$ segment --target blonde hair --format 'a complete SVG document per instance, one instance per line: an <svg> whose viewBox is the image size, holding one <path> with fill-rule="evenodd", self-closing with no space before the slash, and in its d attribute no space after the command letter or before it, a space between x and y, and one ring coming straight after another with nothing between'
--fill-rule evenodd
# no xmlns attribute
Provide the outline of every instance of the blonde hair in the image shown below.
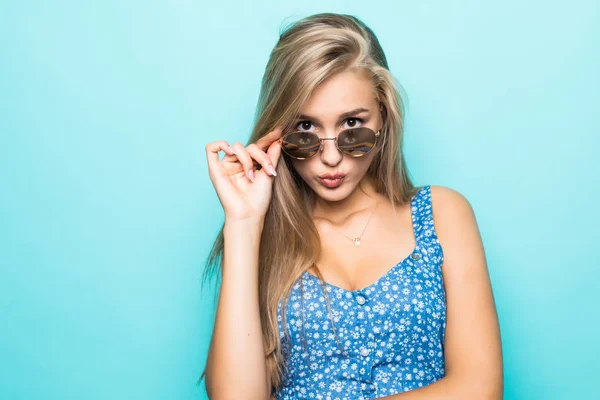
<svg viewBox="0 0 600 400"><path fill-rule="evenodd" d="M372 81L383 119L382 138L375 149L375 155L367 173L375 183L375 190L388 197L392 205L406 204L417 191L409 177L402 151L404 110L404 104L399 93L400 86L391 75L383 49L373 31L354 15L322 13L306 17L292 24L282 31L278 42L272 51L264 74L256 112L254 128L248 143L254 142L279 125L288 130L302 107L319 84L334 74L351 69L364 71ZM301 275L317 262L321 249L319 235L311 216L314 192L295 172L288 157L283 157L284 162L279 162L270 205L265 218L259 252L259 305L267 369L270 373L272 388L281 388L285 365L278 329L277 312L280 300L282 304L282 326L286 327L286 309L291 288ZM203 282L210 276L221 272L224 239L222 228L209 255L203 277ZM316 267L317 274L324 288L322 276Z"/></svg>

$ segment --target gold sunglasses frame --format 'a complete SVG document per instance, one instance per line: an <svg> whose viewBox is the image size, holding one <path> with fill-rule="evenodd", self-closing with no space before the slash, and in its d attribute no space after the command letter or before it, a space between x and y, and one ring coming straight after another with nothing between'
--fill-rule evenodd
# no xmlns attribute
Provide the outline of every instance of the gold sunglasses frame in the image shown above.
<svg viewBox="0 0 600 400"><path fill-rule="evenodd" d="M334 140L337 149L343 154L347 156L355 158L362 157L369 153L377 144L380 134L379 130L376 132L370 128L366 127L360 127L356 128L351 128L340 131L335 137L329 138L320 138L312 132L301 131L297 131L291 132L278 139L278 143L283 143L284 138L289 135L301 132L302 133L309 133L314 134L318 138L320 142L319 146L319 150L309 157L299 157L293 156L286 152L282 145L282 151L288 156L295 159L300 160L306 160L311 158L323 150L323 141L328 140ZM375 134L375 140L372 147L368 151L363 153L359 155L351 155L345 152L339 148L338 139L339 135L354 129L368 129Z"/></svg>

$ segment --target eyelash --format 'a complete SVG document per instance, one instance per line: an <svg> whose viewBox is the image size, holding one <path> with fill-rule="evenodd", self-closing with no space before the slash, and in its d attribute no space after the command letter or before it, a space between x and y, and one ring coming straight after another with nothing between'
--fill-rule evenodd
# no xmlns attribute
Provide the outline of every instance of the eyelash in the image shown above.
<svg viewBox="0 0 600 400"><path fill-rule="evenodd" d="M303 121L299 121L296 125L296 130L299 130L298 127L299 126L304 123L308 123L307 122L313 125L314 127L314 123L312 121L308 120L301 120ZM355 117L350 117L343 121L346 122L350 120L357 120L361 125L364 121L363 119Z"/></svg>

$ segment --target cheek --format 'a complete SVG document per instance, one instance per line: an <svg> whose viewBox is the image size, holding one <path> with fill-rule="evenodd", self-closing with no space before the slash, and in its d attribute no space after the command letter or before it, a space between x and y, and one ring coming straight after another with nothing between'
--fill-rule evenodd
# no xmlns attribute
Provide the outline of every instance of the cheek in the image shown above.
<svg viewBox="0 0 600 400"><path fill-rule="evenodd" d="M374 157L374 153L372 151L371 153L359 158L352 159L349 164L351 165L350 170L355 172L361 176L365 174L369 168L369 167L372 162Z"/></svg>
<svg viewBox="0 0 600 400"><path fill-rule="evenodd" d="M316 161L316 156L311 159L302 161L300 160L293 160L292 165L294 169L304 180L308 180L313 175L318 174L317 170L315 161Z"/></svg>

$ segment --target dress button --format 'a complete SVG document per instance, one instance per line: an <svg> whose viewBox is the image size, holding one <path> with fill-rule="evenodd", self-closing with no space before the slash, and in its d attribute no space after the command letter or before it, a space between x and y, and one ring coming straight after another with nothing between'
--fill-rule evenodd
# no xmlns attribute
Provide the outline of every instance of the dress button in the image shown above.
<svg viewBox="0 0 600 400"><path fill-rule="evenodd" d="M418 260L420 257L420 255L415 253L411 255L411 258L414 260Z"/></svg>
<svg viewBox="0 0 600 400"><path fill-rule="evenodd" d="M358 304L363 305L365 302L366 301L364 297L360 296L357 296L356 300Z"/></svg>
<svg viewBox="0 0 600 400"><path fill-rule="evenodd" d="M361 356L365 357L369 355L370 351L366 348L363 348L360 353L361 355Z"/></svg>

